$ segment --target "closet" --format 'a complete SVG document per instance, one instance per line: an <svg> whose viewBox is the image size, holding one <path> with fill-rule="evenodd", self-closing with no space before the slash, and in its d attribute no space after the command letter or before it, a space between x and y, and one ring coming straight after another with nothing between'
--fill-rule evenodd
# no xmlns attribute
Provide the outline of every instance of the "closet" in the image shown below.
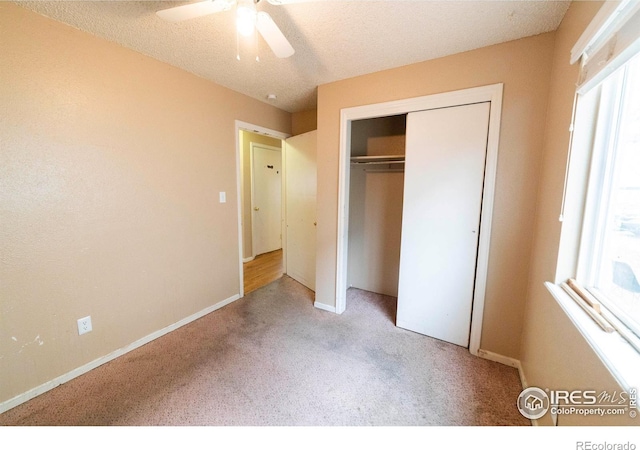
<svg viewBox="0 0 640 450"><path fill-rule="evenodd" d="M391 116L350 120L349 149L348 208L346 278L348 286L397 297L396 325L400 327L469 348L475 300L479 300L478 330L481 325L481 313L483 306L496 158L497 138L490 137L492 101L497 107L501 98L501 86L482 91L488 100L416 110ZM488 217L483 218L483 206L487 206ZM482 244L483 248L479 259L479 248Z"/></svg>
<svg viewBox="0 0 640 450"><path fill-rule="evenodd" d="M406 115L393 116L353 121L351 127L351 139L349 209L348 286L395 297L398 295L398 285L403 194Z"/></svg>

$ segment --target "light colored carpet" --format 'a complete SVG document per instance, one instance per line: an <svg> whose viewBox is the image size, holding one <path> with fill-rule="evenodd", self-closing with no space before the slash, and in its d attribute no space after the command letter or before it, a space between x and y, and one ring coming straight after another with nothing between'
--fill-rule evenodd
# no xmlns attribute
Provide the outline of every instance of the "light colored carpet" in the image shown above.
<svg viewBox="0 0 640 450"><path fill-rule="evenodd" d="M349 425L531 425L516 409L516 400L521 388L516 369L474 357L465 349L398 328L394 326L395 298L353 289L349 290L347 311L341 316L313 308L313 293L286 276L225 307L0 415L0 425Z"/></svg>

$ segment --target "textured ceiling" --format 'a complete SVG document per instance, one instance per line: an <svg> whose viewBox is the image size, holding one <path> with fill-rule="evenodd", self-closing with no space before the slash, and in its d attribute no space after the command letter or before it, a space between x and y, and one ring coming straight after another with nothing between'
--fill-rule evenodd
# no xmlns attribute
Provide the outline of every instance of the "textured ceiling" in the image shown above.
<svg viewBox="0 0 640 450"><path fill-rule="evenodd" d="M291 112L315 108L317 85L435 58L542 33L556 29L569 5L569 1L533 0L467 1L381 0L317 0L277 6L261 1L257 8L269 13L296 50L292 58L277 59L260 37L256 41L260 61L256 63L252 46L241 46L241 61L236 60L236 38L233 10L177 23L168 23L156 16L155 11L191 2L159 1L21 1L17 3L34 11L188 71L232 89ZM278 95L276 101L267 100L266 96L271 93Z"/></svg>

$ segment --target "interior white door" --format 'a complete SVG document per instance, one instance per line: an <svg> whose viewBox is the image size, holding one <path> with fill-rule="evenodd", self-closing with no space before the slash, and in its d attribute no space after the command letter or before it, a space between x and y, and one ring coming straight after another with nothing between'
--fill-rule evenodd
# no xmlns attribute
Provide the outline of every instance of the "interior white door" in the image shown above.
<svg viewBox="0 0 640 450"><path fill-rule="evenodd" d="M286 185L287 267L287 274L310 289L315 291L316 249L316 202L317 180L316 147L317 132L313 131L289 138L285 142Z"/></svg>
<svg viewBox="0 0 640 450"><path fill-rule="evenodd" d="M407 118L406 155L397 320L397 326L468 348L471 320L486 154L490 106L488 102L410 113Z"/></svg>
<svg viewBox="0 0 640 450"><path fill-rule="evenodd" d="M281 197L282 187L281 150L259 146L252 146L252 236L253 252L255 256L282 248L281 230L282 218L282 202Z"/></svg>

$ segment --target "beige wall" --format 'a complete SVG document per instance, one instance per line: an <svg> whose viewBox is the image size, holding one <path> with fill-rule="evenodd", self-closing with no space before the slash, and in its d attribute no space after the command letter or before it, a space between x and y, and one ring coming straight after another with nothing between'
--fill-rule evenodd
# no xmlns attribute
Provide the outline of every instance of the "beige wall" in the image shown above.
<svg viewBox="0 0 640 450"><path fill-rule="evenodd" d="M119 46L32 13L12 3L1 2L0 13L0 249L0 403L239 293L235 119L290 133L290 114ZM76 319L91 314L94 331L81 337L77 335ZM219 191L227 192L227 203L218 203Z"/></svg>
<svg viewBox="0 0 640 450"><path fill-rule="evenodd" d="M399 272L404 176L403 172L365 172L364 168L354 167L351 171L349 215L348 276L347 280L348 286L397 297Z"/></svg>
<svg viewBox="0 0 640 450"><path fill-rule="evenodd" d="M29 12L8 2L0 6L0 183L0 403L218 302L239 293L235 161L235 119L296 135L315 125L315 111L291 115L144 56ZM541 284L554 276L560 232L558 220L576 68L568 64L569 50L600 4L574 1L559 31L319 87L318 116L318 302L334 306L339 112L343 108L502 82L505 88L496 199L482 348L521 359L528 384L556 388L597 388L613 390L619 386ZM78 337L76 319L91 314L94 332ZM625 418L598 419L596 424L627 423ZM218 203L218 191L227 191L227 204ZM589 423L587 419L571 418L560 424Z"/></svg>
<svg viewBox="0 0 640 450"><path fill-rule="evenodd" d="M242 214L243 244L243 258L250 258L253 256L252 243L252 222L251 199L251 144L262 144L274 147L281 148L282 141L278 139L242 130L240 132L240 146L242 150L241 165L241 180L242 190L241 194Z"/></svg>
<svg viewBox="0 0 640 450"><path fill-rule="evenodd" d="M374 156L405 155L406 114L404 115L399 115L352 121L351 134L351 156Z"/></svg>
<svg viewBox="0 0 640 450"><path fill-rule="evenodd" d="M524 374L529 385L552 389L594 389L620 392L621 388L543 285L544 281L554 281L560 238L561 224L558 220L561 206L571 118L578 67L569 65L570 50L602 4L595 2L573 2L557 32L544 144L544 152L540 175L534 241L522 344L521 358ZM611 425L638 424L627 416L615 417L597 417L563 416L557 421L561 425ZM540 422L550 424L550 418L546 415Z"/></svg>
<svg viewBox="0 0 640 450"><path fill-rule="evenodd" d="M481 348L510 357L519 357L520 337L523 324L524 302L527 285L537 185L537 177L543 141L544 122L554 41L554 32L425 62L320 86L318 100L318 244L316 301L331 306L335 305L337 210L340 109L350 107L432 94L504 82L504 94L493 224Z"/></svg>
<svg viewBox="0 0 640 450"><path fill-rule="evenodd" d="M317 129L317 109L310 110L292 113L292 135L297 135L312 131Z"/></svg>

